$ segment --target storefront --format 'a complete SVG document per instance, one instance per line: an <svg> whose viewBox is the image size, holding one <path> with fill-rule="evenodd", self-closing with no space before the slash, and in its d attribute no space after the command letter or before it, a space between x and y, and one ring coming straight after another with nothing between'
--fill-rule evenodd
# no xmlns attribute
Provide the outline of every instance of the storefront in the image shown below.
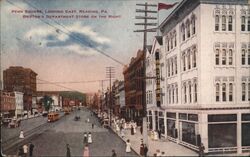
<svg viewBox="0 0 250 157"><path fill-rule="evenodd" d="M153 129L153 123L152 112L150 109L147 113L148 119L148 129L151 130Z"/></svg>
<svg viewBox="0 0 250 157"><path fill-rule="evenodd" d="M242 114L242 148L243 152L250 149L250 114L244 113L246 114Z"/></svg>
<svg viewBox="0 0 250 157"><path fill-rule="evenodd" d="M176 113L168 112L167 113L167 136L171 137L172 138L177 138L178 136L176 125Z"/></svg>

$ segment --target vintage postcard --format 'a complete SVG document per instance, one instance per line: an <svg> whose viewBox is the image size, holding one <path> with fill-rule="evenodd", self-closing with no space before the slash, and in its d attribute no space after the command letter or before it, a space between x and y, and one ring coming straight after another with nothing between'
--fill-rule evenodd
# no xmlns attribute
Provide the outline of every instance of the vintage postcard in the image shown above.
<svg viewBox="0 0 250 157"><path fill-rule="evenodd" d="M0 0L0 46L1 138L1 156L16 156L21 157L44 156L88 157L93 156L200 156L250 156L250 0L244 0Z"/></svg>

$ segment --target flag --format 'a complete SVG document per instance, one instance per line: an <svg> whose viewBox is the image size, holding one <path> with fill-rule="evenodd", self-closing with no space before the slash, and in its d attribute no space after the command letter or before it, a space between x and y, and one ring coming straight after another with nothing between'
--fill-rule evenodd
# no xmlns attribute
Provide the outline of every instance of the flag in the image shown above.
<svg viewBox="0 0 250 157"><path fill-rule="evenodd" d="M173 4L172 4L158 3L158 11L162 9L169 9L175 6L178 2L177 2Z"/></svg>

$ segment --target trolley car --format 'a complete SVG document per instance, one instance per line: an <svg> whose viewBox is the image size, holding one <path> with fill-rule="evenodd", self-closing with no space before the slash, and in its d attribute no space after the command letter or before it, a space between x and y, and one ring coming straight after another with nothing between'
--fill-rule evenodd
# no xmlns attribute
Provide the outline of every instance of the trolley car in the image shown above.
<svg viewBox="0 0 250 157"><path fill-rule="evenodd" d="M48 122L53 122L59 120L59 113L54 112L50 112L48 115Z"/></svg>

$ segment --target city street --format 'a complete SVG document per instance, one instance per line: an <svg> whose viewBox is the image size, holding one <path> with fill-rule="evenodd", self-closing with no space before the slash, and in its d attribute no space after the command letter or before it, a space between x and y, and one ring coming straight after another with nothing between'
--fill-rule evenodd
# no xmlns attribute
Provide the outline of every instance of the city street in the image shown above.
<svg viewBox="0 0 250 157"><path fill-rule="evenodd" d="M72 157L73 156L83 156L83 146L84 148L83 139L83 132L92 132L92 137L93 143L89 145L90 152L90 156L111 156L113 148L115 150L118 156L138 156L133 150L130 154L125 152L125 143L115 134L111 131L102 127L95 116L91 116L91 111L90 113L87 109L83 109L79 111L75 111L59 120L57 124L52 128L49 129L38 136L35 136L26 142L31 142L35 145L34 152L34 156L66 156L66 144L68 143L70 147ZM17 146L6 153L13 155L17 153ZM76 115L81 117L79 121L74 121L74 118ZM87 118L91 119L89 123L86 122ZM92 123L96 124L92 130Z"/></svg>

